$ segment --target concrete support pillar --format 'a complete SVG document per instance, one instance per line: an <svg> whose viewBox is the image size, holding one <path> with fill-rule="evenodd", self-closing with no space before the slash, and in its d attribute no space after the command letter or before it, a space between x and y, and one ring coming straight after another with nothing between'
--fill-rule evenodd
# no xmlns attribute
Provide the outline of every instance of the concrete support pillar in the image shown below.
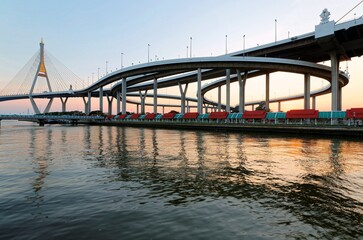
<svg viewBox="0 0 363 240"><path fill-rule="evenodd" d="M203 110L202 111L202 106L203 102L201 92L201 83L202 79L201 68L198 68L197 81L197 91L198 107L198 113L200 113L201 114Z"/></svg>
<svg viewBox="0 0 363 240"><path fill-rule="evenodd" d="M190 108L189 101L187 101L187 112L190 112Z"/></svg>
<svg viewBox="0 0 363 240"><path fill-rule="evenodd" d="M252 111L256 110L255 109L255 106L253 104L252 106Z"/></svg>
<svg viewBox="0 0 363 240"><path fill-rule="evenodd" d="M304 109L310 109L310 74L305 74L304 77Z"/></svg>
<svg viewBox="0 0 363 240"><path fill-rule="evenodd" d="M153 95L154 93L153 100L153 110L154 114L157 114L157 78L154 78L153 89Z"/></svg>
<svg viewBox="0 0 363 240"><path fill-rule="evenodd" d="M144 93L144 95L140 89L139 91L140 100L141 106L141 114L145 114L145 101L147 93L148 90L147 89Z"/></svg>
<svg viewBox="0 0 363 240"><path fill-rule="evenodd" d="M221 86L219 86L218 89L218 111L221 111Z"/></svg>
<svg viewBox="0 0 363 240"><path fill-rule="evenodd" d="M88 100L87 109L87 113L88 115L91 111L91 92L88 92Z"/></svg>
<svg viewBox="0 0 363 240"><path fill-rule="evenodd" d="M66 104L68 100L68 97L62 98L64 97L60 97L60 98L62 105L62 111L63 113L66 112Z"/></svg>
<svg viewBox="0 0 363 240"><path fill-rule="evenodd" d="M270 95L270 75L268 72L266 75L266 80L265 95L265 102L266 110L269 110L270 109L269 105Z"/></svg>
<svg viewBox="0 0 363 240"><path fill-rule="evenodd" d="M338 85L338 111L341 111L342 109L342 87L339 87Z"/></svg>
<svg viewBox="0 0 363 240"><path fill-rule="evenodd" d="M140 113L139 110L139 104L136 104L136 113L139 114Z"/></svg>
<svg viewBox="0 0 363 240"><path fill-rule="evenodd" d="M279 100L278 105L278 112L281 112L281 102Z"/></svg>
<svg viewBox="0 0 363 240"><path fill-rule="evenodd" d="M103 111L103 87L100 87L99 92L99 109L102 113Z"/></svg>
<svg viewBox="0 0 363 240"><path fill-rule="evenodd" d="M242 113L245 111L245 86L247 78L247 72L244 73L243 78L243 80L239 69L237 69L237 74L239 85L239 112Z"/></svg>
<svg viewBox="0 0 363 240"><path fill-rule="evenodd" d="M227 69L226 72L226 112L230 113L230 69Z"/></svg>
<svg viewBox="0 0 363 240"><path fill-rule="evenodd" d="M126 114L126 90L127 86L126 82L126 78L123 78L122 81L122 114Z"/></svg>
<svg viewBox="0 0 363 240"><path fill-rule="evenodd" d="M108 114L111 115L112 115L112 107L113 97L108 95L107 94L108 108ZM116 115L118 113L117 111Z"/></svg>
<svg viewBox="0 0 363 240"><path fill-rule="evenodd" d="M332 72L331 75L331 92L332 96L331 101L331 110L333 111L337 111L338 109L338 101L339 103L338 94L339 85L338 82L338 78L339 64L338 57L336 53L337 52L331 52L330 55Z"/></svg>
<svg viewBox="0 0 363 240"><path fill-rule="evenodd" d="M120 102L121 104L120 99L120 92L119 89L116 93L116 111L118 115L120 112L120 108L121 110L120 106Z"/></svg>
<svg viewBox="0 0 363 240"><path fill-rule="evenodd" d="M314 95L312 98L312 109L314 109L315 111L316 107L316 98Z"/></svg>
<svg viewBox="0 0 363 240"><path fill-rule="evenodd" d="M185 114L185 108L186 94L188 86L188 83L186 84L184 90L183 87L180 83L180 82L178 83L181 96L181 113L184 114Z"/></svg>
<svg viewBox="0 0 363 240"><path fill-rule="evenodd" d="M165 106L163 106L162 109L162 114L166 113L165 112Z"/></svg>
<svg viewBox="0 0 363 240"><path fill-rule="evenodd" d="M85 98L86 97L82 97L84 104L84 112L87 116L88 112L87 114L88 108L88 103Z"/></svg>

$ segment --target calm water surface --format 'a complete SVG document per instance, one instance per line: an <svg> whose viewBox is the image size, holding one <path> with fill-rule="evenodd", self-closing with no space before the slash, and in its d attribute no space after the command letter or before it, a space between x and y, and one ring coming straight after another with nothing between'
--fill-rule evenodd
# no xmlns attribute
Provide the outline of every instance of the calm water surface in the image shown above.
<svg viewBox="0 0 363 240"><path fill-rule="evenodd" d="M48 126L42 127L2 121L0 132L0 239L207 239L363 239L363 140L326 139L237 134L231 133L165 130L93 126Z"/></svg>

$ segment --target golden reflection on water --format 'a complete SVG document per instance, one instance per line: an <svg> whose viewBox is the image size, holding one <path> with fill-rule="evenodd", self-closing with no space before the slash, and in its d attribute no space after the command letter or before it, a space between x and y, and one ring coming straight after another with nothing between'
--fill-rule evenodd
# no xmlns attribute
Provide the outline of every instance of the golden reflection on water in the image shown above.
<svg viewBox="0 0 363 240"><path fill-rule="evenodd" d="M170 177L202 179L206 181L218 181L238 184L242 182L270 187L315 181L315 176L340 178L351 177L356 179L358 184L362 184L359 177L362 176L362 166L363 156L361 150L362 145L360 141L272 136L267 136L227 133L129 128L85 126L71 129L61 128L34 129L29 131L29 153L34 162L34 172L38 175L34 180L33 187L35 192L41 190L46 178L50 173L49 164L62 164L52 162L55 156L59 154L69 154L78 161L80 157L86 160L97 159L97 166L121 169L121 177L127 177L125 168L152 168L153 174L158 173ZM362 195L358 192L356 198L361 199Z"/></svg>
<svg viewBox="0 0 363 240"><path fill-rule="evenodd" d="M192 131L165 130L96 126L56 126L42 127L32 126L28 127L1 130L0 135L0 168L3 181L2 195L3 213L8 219L8 226L22 226L27 222L29 231L33 234L34 226L41 222L46 225L39 225L38 234L51 225L59 227L61 232L71 225L83 235L82 229L98 229L98 222L90 227L90 216L106 224L113 223L117 231L121 225L130 224L131 230L142 221L153 222L159 227L171 223L169 231L180 225L175 225L182 215L190 223L201 215L201 224L191 226L188 230L205 226L205 219L214 220L224 229L226 220L235 220L234 231L250 224L258 226L251 232L266 231L279 232L287 230L286 237L295 236L296 228L303 227L303 235L318 239L339 237L356 239L362 234L363 194L363 142L358 139L350 140L292 136ZM83 217L88 220L78 226L76 222L81 222Z"/></svg>

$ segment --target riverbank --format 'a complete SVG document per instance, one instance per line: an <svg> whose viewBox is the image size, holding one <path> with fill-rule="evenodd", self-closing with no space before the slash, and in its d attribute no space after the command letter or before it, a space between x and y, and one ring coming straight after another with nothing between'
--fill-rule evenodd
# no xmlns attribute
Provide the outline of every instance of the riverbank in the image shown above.
<svg viewBox="0 0 363 240"><path fill-rule="evenodd" d="M294 125L280 124L276 125L268 124L248 124L218 123L201 123L203 122L195 123L171 122L161 122L131 121L107 121L103 122L92 122L87 124L95 125L99 125L127 127L140 127L147 128L170 129L198 130L209 131L243 132L250 133L266 133L287 134L310 135L332 136L349 137L363 137L363 128L343 126L317 125Z"/></svg>

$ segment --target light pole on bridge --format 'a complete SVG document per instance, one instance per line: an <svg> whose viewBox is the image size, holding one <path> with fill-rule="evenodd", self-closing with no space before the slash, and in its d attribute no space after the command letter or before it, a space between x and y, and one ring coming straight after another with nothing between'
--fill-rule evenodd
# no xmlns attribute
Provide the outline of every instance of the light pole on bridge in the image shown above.
<svg viewBox="0 0 363 240"><path fill-rule="evenodd" d="M245 56L245 35L243 35L243 56Z"/></svg>
<svg viewBox="0 0 363 240"><path fill-rule="evenodd" d="M106 76L108 73L108 61L106 61Z"/></svg>
<svg viewBox="0 0 363 240"><path fill-rule="evenodd" d="M150 61L150 46L152 45L148 44L148 64Z"/></svg>
<svg viewBox="0 0 363 240"><path fill-rule="evenodd" d="M277 42L277 19L275 19L275 42Z"/></svg>
<svg viewBox="0 0 363 240"><path fill-rule="evenodd" d="M122 51L121 56L121 69L123 69L123 57L124 53Z"/></svg>
<svg viewBox="0 0 363 240"><path fill-rule="evenodd" d="M228 52L227 47L227 35L225 35L225 54L227 55Z"/></svg>

